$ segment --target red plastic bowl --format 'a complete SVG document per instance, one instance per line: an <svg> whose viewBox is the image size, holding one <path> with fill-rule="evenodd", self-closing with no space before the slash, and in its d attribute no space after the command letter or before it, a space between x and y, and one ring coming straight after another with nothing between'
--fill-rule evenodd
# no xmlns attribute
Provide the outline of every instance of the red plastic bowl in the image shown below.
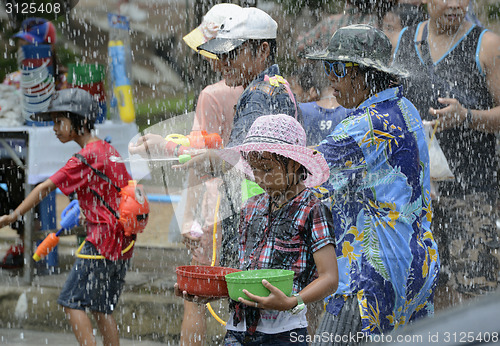
<svg viewBox="0 0 500 346"><path fill-rule="evenodd" d="M181 291L185 291L192 295L203 297L229 297L227 286L225 279L226 274L239 271L241 270L231 268L212 266L188 265L186 266L180 266L176 268L178 286Z"/></svg>

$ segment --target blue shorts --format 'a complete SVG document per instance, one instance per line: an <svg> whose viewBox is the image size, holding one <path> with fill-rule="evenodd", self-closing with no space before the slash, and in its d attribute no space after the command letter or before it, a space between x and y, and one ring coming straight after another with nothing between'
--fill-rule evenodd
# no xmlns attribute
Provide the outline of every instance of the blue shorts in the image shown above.
<svg viewBox="0 0 500 346"><path fill-rule="evenodd" d="M68 308L82 310L88 309L92 311L110 314L114 311L123 287L128 264L128 260L121 260L113 261L105 259L87 259L77 258L73 267L58 298L58 304ZM86 241L80 253L87 255L100 255L92 243Z"/></svg>

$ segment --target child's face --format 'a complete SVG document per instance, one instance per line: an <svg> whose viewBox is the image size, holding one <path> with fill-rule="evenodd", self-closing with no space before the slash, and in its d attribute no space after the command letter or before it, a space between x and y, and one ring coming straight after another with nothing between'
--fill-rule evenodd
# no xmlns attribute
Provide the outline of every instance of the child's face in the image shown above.
<svg viewBox="0 0 500 346"><path fill-rule="evenodd" d="M236 87L241 85L245 87L262 71L262 62L267 58L266 51L269 55L269 45L267 42L263 42L256 52L252 51L252 45L248 42L247 42L227 54L222 54L219 58L218 65L217 65L225 80L226 85L233 87Z"/></svg>
<svg viewBox="0 0 500 346"><path fill-rule="evenodd" d="M56 112L51 114L53 122L54 122L53 129L57 138L63 143L71 142L74 138L75 133L73 130L70 119L63 113Z"/></svg>
<svg viewBox="0 0 500 346"><path fill-rule="evenodd" d="M441 30L453 30L460 26L465 17L467 11L467 7L469 4L469 0L426 0L422 2L427 4L428 13L431 19L436 22Z"/></svg>
<svg viewBox="0 0 500 346"><path fill-rule="evenodd" d="M295 173L294 167L299 165L294 165L294 161L290 160L286 166L278 161L275 155L269 152L251 152L243 156L246 160L252 169L255 178L255 182L264 190L271 195L275 192L285 192L290 182L293 182ZM287 179L287 174L289 175L288 180Z"/></svg>

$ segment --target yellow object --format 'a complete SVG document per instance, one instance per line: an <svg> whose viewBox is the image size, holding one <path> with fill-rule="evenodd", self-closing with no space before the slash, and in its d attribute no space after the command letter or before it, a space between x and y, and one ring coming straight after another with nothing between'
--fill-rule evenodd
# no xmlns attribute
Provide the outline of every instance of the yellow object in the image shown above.
<svg viewBox="0 0 500 346"><path fill-rule="evenodd" d="M135 113L132 94L132 90L130 85L119 86L114 88L115 98L116 96L120 116L121 120L126 123L132 123L135 119Z"/></svg>
<svg viewBox="0 0 500 346"><path fill-rule="evenodd" d="M216 247L217 241L216 243L217 225L217 216L220 205L220 200L221 198L219 193L217 200L216 207L216 208L214 216L213 237L213 252L211 266L214 266L216 261ZM214 318L220 323L225 326L226 322L221 319L215 312L212 307L210 303L207 303L206 305L209 311Z"/></svg>
<svg viewBox="0 0 500 346"><path fill-rule="evenodd" d="M78 248L76 253L76 257L84 259L105 259L105 257L101 255L88 255L82 254L80 253L86 241L84 240ZM122 255L129 251L131 249L135 242L135 240L132 240L128 247L121 251Z"/></svg>
<svg viewBox="0 0 500 346"><path fill-rule="evenodd" d="M135 119L135 111L133 101L132 90L130 81L127 75L126 66L126 51L123 42L119 40L115 41L111 40L108 44L108 53L111 65L113 85L113 92L117 100L117 104L121 120L126 123L132 123Z"/></svg>
<svg viewBox="0 0 500 346"><path fill-rule="evenodd" d="M33 256L34 261L38 262L39 261L44 257L50 253L58 244L59 240L59 237L55 234L57 233L50 233L41 243L37 248L35 253Z"/></svg>
<svg viewBox="0 0 500 346"><path fill-rule="evenodd" d="M429 149L430 149L431 143L435 136L435 134L437 130L437 128L439 124L439 120L435 120L435 125L434 125L432 133L429 141L428 148Z"/></svg>
<svg viewBox="0 0 500 346"><path fill-rule="evenodd" d="M170 134L164 138L168 141L171 141L177 144L188 147L190 146L190 142L188 138L184 135L178 134Z"/></svg>
<svg viewBox="0 0 500 346"><path fill-rule="evenodd" d="M200 28L196 28L186 35L183 38L187 45L198 53L210 59L218 59L216 55L207 51L202 50L198 50L198 48L196 48L207 41L202 31Z"/></svg>

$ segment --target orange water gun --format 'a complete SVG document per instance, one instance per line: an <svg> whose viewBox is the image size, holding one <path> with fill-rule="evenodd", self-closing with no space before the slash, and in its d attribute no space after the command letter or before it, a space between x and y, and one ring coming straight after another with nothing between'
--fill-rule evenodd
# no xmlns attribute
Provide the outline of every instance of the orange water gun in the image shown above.
<svg viewBox="0 0 500 346"><path fill-rule="evenodd" d="M179 156L183 154L186 150L193 149L213 149L222 148L222 140L219 134L215 133L208 134L206 131L202 130L203 131L193 131L188 135L186 136L178 134L172 134L168 135L165 139L167 140L166 149L167 154L175 156Z"/></svg>
<svg viewBox="0 0 500 346"><path fill-rule="evenodd" d="M79 223L80 210L78 200L73 200L63 211L61 215L61 228L58 232L54 233L50 233L38 246L32 258L37 262L50 253L57 245L59 241L59 237L63 230L72 228L78 225Z"/></svg>

